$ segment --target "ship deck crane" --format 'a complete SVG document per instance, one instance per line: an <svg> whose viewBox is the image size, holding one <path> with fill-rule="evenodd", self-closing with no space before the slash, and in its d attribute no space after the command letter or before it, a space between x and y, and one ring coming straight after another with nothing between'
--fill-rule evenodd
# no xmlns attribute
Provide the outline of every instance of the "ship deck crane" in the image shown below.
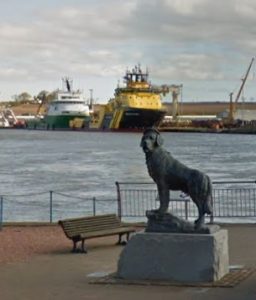
<svg viewBox="0 0 256 300"><path fill-rule="evenodd" d="M253 57L247 70L244 78L242 78L242 83L237 94L234 103L233 100L233 93L230 93L230 101L229 118L229 122L232 124L234 121L234 116L236 109L237 104L243 90L245 83L247 79L253 63L255 58Z"/></svg>
<svg viewBox="0 0 256 300"><path fill-rule="evenodd" d="M163 93L164 95L169 92L173 93L172 94L172 119L175 120L176 120L179 114L178 109L178 101L179 95L183 94L182 93L183 84L177 85L173 84L171 85L162 85Z"/></svg>
<svg viewBox="0 0 256 300"><path fill-rule="evenodd" d="M46 91L44 94L43 92L41 99L39 100L41 100L40 104L39 104L35 115L38 116L42 115L42 110L45 110L45 107L47 103L47 96Z"/></svg>

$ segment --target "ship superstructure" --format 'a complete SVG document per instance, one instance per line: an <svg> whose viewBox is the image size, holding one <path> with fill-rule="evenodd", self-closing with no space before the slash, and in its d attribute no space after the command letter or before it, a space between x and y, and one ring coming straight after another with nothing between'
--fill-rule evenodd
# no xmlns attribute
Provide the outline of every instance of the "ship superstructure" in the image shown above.
<svg viewBox="0 0 256 300"><path fill-rule="evenodd" d="M36 120L29 123L28 127L36 129L52 129L50 130L59 129L70 129L70 124L74 119L81 120L83 124L88 123L90 119L89 106L86 102L81 91L74 91L72 88L72 81L68 78L62 78L63 86L62 90L57 91L55 99L51 101L48 105L48 109L42 119Z"/></svg>
<svg viewBox="0 0 256 300"><path fill-rule="evenodd" d="M165 111L162 106L161 97L163 90L162 88L152 86L148 79L148 71L143 72L140 66L140 64L131 70L127 70L124 79L125 86L121 87L119 84L115 90L114 98L110 99L106 105L100 105L95 109L93 117L90 124L91 128L111 129L115 130L122 129L130 130L137 129L141 129L152 126L157 126L165 115Z"/></svg>

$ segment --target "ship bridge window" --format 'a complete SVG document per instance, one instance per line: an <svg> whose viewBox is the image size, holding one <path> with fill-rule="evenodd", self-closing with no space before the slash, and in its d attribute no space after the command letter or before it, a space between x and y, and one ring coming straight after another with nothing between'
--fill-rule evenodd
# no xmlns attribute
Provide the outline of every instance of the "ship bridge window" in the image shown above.
<svg viewBox="0 0 256 300"><path fill-rule="evenodd" d="M79 97L77 96L61 96L62 99L79 99Z"/></svg>
<svg viewBox="0 0 256 300"><path fill-rule="evenodd" d="M85 102L83 101L57 101L54 103L59 104L85 104Z"/></svg>

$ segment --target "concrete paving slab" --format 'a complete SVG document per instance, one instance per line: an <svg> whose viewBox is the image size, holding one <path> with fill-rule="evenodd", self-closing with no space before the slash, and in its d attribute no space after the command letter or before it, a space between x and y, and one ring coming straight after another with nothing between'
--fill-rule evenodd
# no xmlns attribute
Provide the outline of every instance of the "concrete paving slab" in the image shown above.
<svg viewBox="0 0 256 300"><path fill-rule="evenodd" d="M200 287L168 286L136 285L122 285L104 284L98 285L89 283L92 279L91 274L98 276L115 272L117 268L117 262L123 247L114 245L116 241L113 237L99 240L92 240L88 242L88 254L72 254L67 247L49 254L33 256L26 261L0 265L0 300L40 300L101 299L108 300L145 299L149 300L153 299L198 300L256 300L256 274L255 272L233 287ZM230 264L234 266L239 265L245 268L256 268L256 225L249 225L247 226L231 226L227 227L229 234Z"/></svg>

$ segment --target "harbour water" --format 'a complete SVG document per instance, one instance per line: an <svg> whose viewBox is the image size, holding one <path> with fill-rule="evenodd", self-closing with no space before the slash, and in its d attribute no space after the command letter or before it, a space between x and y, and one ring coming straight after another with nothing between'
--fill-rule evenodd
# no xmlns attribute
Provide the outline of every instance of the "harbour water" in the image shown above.
<svg viewBox="0 0 256 300"><path fill-rule="evenodd" d="M90 196L111 195L115 188L115 181L149 181L144 155L139 145L140 143L141 133L120 133L44 131L12 130L0 130L0 137L1 144L0 153L1 166L0 171L0 195L13 194L24 194L32 192L39 192L52 190L65 191L82 191ZM188 165L206 172L214 180L243 180L256 178L256 141L254 135L233 135L189 133L162 133L164 140L164 146L170 151L173 156Z"/></svg>
<svg viewBox="0 0 256 300"><path fill-rule="evenodd" d="M99 199L116 199L115 181L128 182L146 182L151 181L147 172L144 155L139 145L142 133L80 132L58 131L0 130L0 139L1 143L0 154L1 167L0 172L0 195L11 197L33 193L47 192L52 190L64 193L71 193L85 197L95 197ZM255 135L190 133L162 133L164 140L164 145L172 154L176 158L191 167L199 169L207 173L213 181L230 180L254 180L256 176L256 162Z"/></svg>

